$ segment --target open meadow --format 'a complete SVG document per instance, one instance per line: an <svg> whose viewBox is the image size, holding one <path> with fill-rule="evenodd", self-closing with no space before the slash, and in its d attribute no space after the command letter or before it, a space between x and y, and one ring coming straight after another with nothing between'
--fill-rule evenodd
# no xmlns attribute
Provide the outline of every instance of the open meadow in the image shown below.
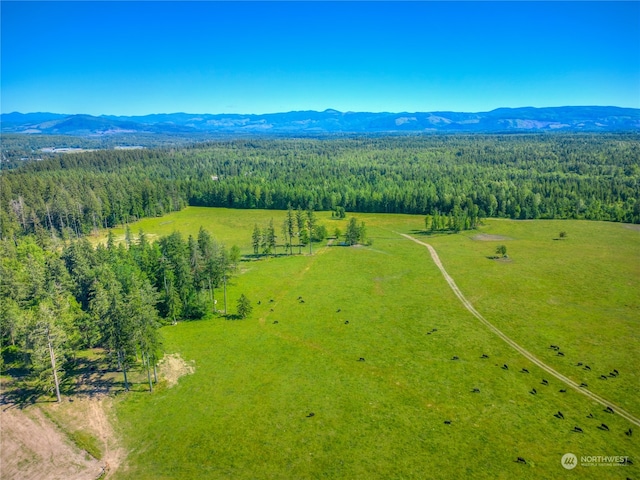
<svg viewBox="0 0 640 480"><path fill-rule="evenodd" d="M253 313L244 321L231 321L220 317L163 327L164 349L196 367L194 373L149 394L139 390L118 398L115 407L118 431L130 454L115 478L160 479L227 478L567 478L638 478L640 428L551 376L509 346L467 311L451 290L425 247L400 236L402 232L432 245L464 295L486 319L544 363L635 416L640 416L640 349L640 231L628 225L598 222L486 220L481 229L452 234L425 235L423 216L353 214L365 223L372 245L352 247L314 245L314 254L242 261L239 274L228 284L229 311L234 312L237 298L243 293L252 301ZM238 245L244 254L250 254L253 225L281 224L285 212L191 208L164 217L144 220L130 226L135 236L140 228L152 237L177 231L195 236L201 225L227 246ZM628 456L636 465L581 466L583 456ZM344 232L347 220L333 220L326 211L317 214L331 234L337 226ZM576 454L578 465L572 470L564 469L560 460L565 453ZM508 258L494 258L497 245L506 245ZM549 346L558 345L563 356Z"/></svg>

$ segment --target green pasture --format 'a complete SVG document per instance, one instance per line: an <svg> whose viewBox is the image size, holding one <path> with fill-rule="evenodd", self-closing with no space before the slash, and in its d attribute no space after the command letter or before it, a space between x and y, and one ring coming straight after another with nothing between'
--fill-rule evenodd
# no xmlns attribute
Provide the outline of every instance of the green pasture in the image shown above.
<svg viewBox="0 0 640 480"><path fill-rule="evenodd" d="M569 388L542 372L500 340L463 308L432 261L427 249L398 235L406 232L433 245L460 289L486 318L545 362L637 416L640 412L638 373L640 232L618 224L573 221L523 222L490 220L478 231L449 235L425 235L423 217L402 215L361 215L373 244L368 247L315 246L315 254L243 262L241 272L228 286L230 311L242 292L250 298L255 309L248 320L232 321L217 317L163 328L165 350L195 363L195 374L182 377L175 388L160 387L152 395L138 390L122 397L117 404L118 427L130 453L126 466L115 477L143 479L278 479L333 478L337 479L452 478L638 478L640 430L625 436L630 423ZM131 225L132 232L196 234L201 224L219 240L249 253L253 224L265 225L273 216L277 231L285 212L189 208L177 213ZM632 457L634 466L562 468L560 458L569 451L579 456L618 455ZM329 213L317 214L331 233L337 225L345 232L346 221L331 220ZM490 259L499 243L508 246L508 262ZM599 381L598 376L616 367L620 377ZM501 240L474 240L479 233L509 237ZM559 345L566 357L557 357L548 345ZM591 373L575 366L578 361L591 365ZM554 240L562 229L568 233L565 240ZM573 426L581 427L585 433L572 433ZM552 416L561 410L565 420ZM596 428L605 422L610 431ZM521 456L528 464L515 462Z"/></svg>

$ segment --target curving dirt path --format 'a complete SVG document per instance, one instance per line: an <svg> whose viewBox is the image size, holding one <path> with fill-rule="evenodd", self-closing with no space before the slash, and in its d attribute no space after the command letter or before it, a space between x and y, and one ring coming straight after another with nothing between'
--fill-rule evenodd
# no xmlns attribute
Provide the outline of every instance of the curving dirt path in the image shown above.
<svg viewBox="0 0 640 480"><path fill-rule="evenodd" d="M442 264L436 251L432 246L406 234L399 234L404 237L426 247L429 251L434 262L455 294L468 311L474 315L477 319L504 341L526 358L536 365L575 390L606 407L611 407L616 413L637 426L640 426L640 419L631 414L600 396L586 389L579 386L579 384L560 373L537 358L506 335L483 317L464 296L454 281L449 275Z"/></svg>

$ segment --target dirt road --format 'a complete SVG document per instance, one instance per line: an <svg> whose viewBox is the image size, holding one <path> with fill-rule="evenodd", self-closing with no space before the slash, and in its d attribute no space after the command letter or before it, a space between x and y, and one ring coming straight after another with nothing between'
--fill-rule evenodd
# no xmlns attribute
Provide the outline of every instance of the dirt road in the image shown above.
<svg viewBox="0 0 640 480"><path fill-rule="evenodd" d="M406 234L400 234L404 237L426 247L427 247L434 262L455 294L468 311L474 315L477 319L509 345L530 361L570 387L584 395L606 407L611 407L616 413L637 426L640 426L640 419L622 409L611 402L585 388L581 388L579 384L558 372L537 358L506 335L483 317L464 296L454 281L449 275L442 264L436 251L432 246Z"/></svg>

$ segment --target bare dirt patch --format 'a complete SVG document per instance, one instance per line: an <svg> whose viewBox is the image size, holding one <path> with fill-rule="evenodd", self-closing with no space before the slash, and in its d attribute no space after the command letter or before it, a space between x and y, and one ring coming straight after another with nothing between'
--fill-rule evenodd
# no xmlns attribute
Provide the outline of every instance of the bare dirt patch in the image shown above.
<svg viewBox="0 0 640 480"><path fill-rule="evenodd" d="M1 446L0 453L0 460L2 468L2 479L7 480L58 480L93 480L103 474L105 465L72 443L67 437L53 422L46 418L38 406L34 406L24 409L4 406L0 415Z"/></svg>
<svg viewBox="0 0 640 480"><path fill-rule="evenodd" d="M51 405L51 412L69 432L82 431L87 432L96 439L102 454L102 464L105 469L105 479L118 469L126 457L126 451L120 445L111 423L109 419L113 405L113 398L105 395L88 397L89 396L76 397L71 401Z"/></svg>
<svg viewBox="0 0 640 480"><path fill-rule="evenodd" d="M178 354L169 354L164 356L158 365L160 376L167 381L168 388L177 384L179 378L185 375L193 374L195 370L194 362L188 363Z"/></svg>
<svg viewBox="0 0 640 480"><path fill-rule="evenodd" d="M510 240L514 240L511 238L506 236L489 234L478 234L474 236L473 235L472 240L483 241L493 241Z"/></svg>

